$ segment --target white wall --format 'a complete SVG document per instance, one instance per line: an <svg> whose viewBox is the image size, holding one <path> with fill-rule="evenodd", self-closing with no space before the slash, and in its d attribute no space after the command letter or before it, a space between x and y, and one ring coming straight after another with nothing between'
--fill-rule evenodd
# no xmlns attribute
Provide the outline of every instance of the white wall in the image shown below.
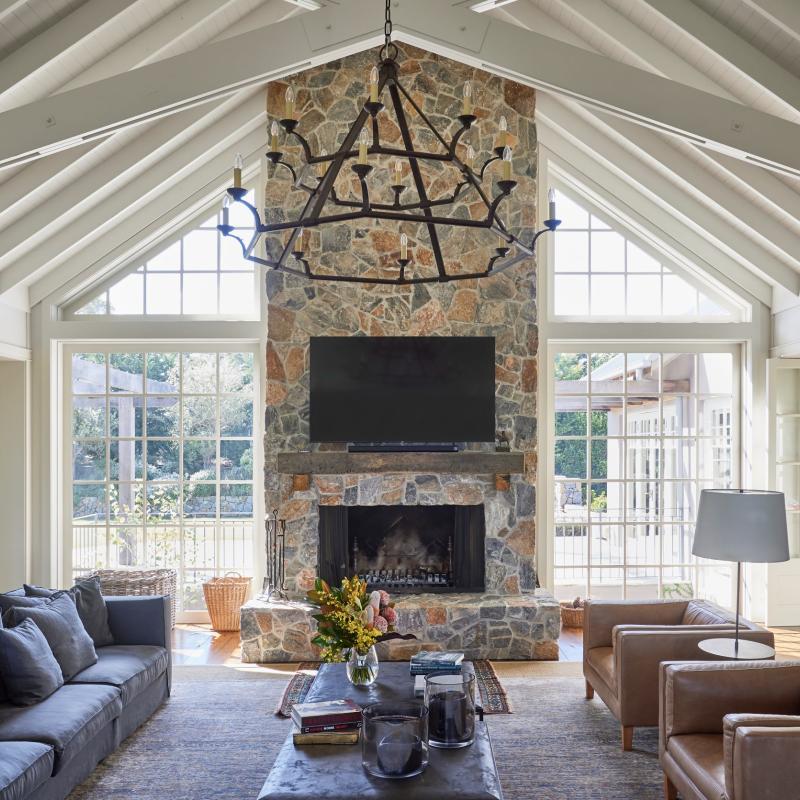
<svg viewBox="0 0 800 800"><path fill-rule="evenodd" d="M28 435L28 361L0 361L0 467L0 553L0 591L18 587L28 578L28 522L29 518L28 493L29 458Z"/></svg>
<svg viewBox="0 0 800 800"><path fill-rule="evenodd" d="M800 298L777 286L773 292L772 339L771 343L773 356L800 357Z"/></svg>

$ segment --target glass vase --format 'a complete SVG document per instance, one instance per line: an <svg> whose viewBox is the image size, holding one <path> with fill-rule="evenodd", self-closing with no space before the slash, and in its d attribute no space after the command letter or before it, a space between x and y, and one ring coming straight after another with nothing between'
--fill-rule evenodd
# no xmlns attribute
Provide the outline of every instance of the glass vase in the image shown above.
<svg viewBox="0 0 800 800"><path fill-rule="evenodd" d="M364 707L362 714L363 719L362 742L362 763L367 772L376 777L392 779L402 779L421 774L428 765L428 710L420 703L411 701L401 702L377 703Z"/></svg>
<svg viewBox="0 0 800 800"><path fill-rule="evenodd" d="M346 673L349 681L356 686L368 686L374 683L377 678L379 670L379 663L376 650L373 645L366 654L359 654L354 648L350 650L349 656L346 663Z"/></svg>

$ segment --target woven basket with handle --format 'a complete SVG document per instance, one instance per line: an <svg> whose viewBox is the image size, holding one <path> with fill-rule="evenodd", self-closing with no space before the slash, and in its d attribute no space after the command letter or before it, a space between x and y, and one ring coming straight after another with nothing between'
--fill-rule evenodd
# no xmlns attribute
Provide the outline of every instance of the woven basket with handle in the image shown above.
<svg viewBox="0 0 800 800"><path fill-rule="evenodd" d="M238 572L228 572L224 577L214 578L202 585L206 604L210 617L212 628L217 631L240 631L240 610L246 601L250 588L251 578L242 577Z"/></svg>
<svg viewBox="0 0 800 800"><path fill-rule="evenodd" d="M175 626L175 617L177 572L173 569L157 569L145 570L129 568L125 569L104 569L96 570L87 577L99 577L101 593L108 596L141 596L166 595L170 597L171 625Z"/></svg>
<svg viewBox="0 0 800 800"><path fill-rule="evenodd" d="M561 602L561 617L563 626L570 628L583 628L584 607L574 607L571 602Z"/></svg>

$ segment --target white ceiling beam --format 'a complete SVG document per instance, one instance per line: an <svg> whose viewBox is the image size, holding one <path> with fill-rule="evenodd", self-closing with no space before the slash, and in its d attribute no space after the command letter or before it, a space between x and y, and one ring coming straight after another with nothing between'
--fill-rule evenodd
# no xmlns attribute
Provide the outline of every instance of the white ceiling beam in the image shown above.
<svg viewBox="0 0 800 800"><path fill-rule="evenodd" d="M216 104L197 107L161 120L157 124L146 126L122 149L79 173L71 182L60 191L50 192L25 214L14 208L13 222L2 231L3 250L0 254L0 271L11 264L25 252L38 249L58 231L79 224L82 216L99 203L105 203L110 196L123 189L124 184L149 169L160 170L159 161L170 151L188 144L191 138L222 115L234 111L236 104L234 97ZM4 215L0 212L0 223Z"/></svg>
<svg viewBox="0 0 800 800"><path fill-rule="evenodd" d="M731 225L747 228L748 235L776 259L784 264L788 270L774 272L774 278L783 285L782 280L788 280L790 287L796 284L796 273L800 276L800 266L797 235L776 219L717 179L708 170L698 169L698 164L674 147L672 143L653 131L645 130L610 115L601 115L600 121L603 126L640 155L650 162L651 166L663 173L689 195L699 196L715 213L723 215Z"/></svg>
<svg viewBox="0 0 800 800"><path fill-rule="evenodd" d="M158 205L161 193L170 185L222 151L229 151L233 143L255 131L263 144L265 116L263 99L258 96L250 98L182 146L173 151L150 169L137 176L102 202L78 217L73 223L50 236L40 247L25 253L0 272L0 295L20 284L29 284L46 272L58 268L84 248L103 240L103 234L110 230L118 236L130 234L124 220L134 210L151 203Z"/></svg>
<svg viewBox="0 0 800 800"><path fill-rule="evenodd" d="M443 4L432 9L428 0L401 0L394 19L398 38L526 83L558 93L705 146L717 148L762 165L800 175L800 149L796 148L800 127L786 121L503 22ZM379 39L374 1L346 0L338 5L261 29L19 108L0 115L0 128L6 132L0 144L0 164L10 164L54 147L65 146L190 106L269 79L374 45Z"/></svg>
<svg viewBox="0 0 800 800"><path fill-rule="evenodd" d="M667 209L687 226L707 237L723 252L743 266L775 285L782 285L795 294L800 294L800 275L759 245L747 232L715 214L692 195L688 194L671 180L638 159L625 148L603 136L595 124L570 109L565 102L552 96L540 95L537 99L537 118L544 120L553 128L580 146L596 152L612 169L620 169L619 165L624 165L624 176L638 187L641 193Z"/></svg>
<svg viewBox="0 0 800 800"><path fill-rule="evenodd" d="M88 36L102 35L102 29L134 4L137 0L88 0L64 18L58 21L35 38L27 42L0 62L0 104L8 90L14 87L18 82L31 77L53 60L78 44Z"/></svg>
<svg viewBox="0 0 800 800"><path fill-rule="evenodd" d="M1 22L22 7L28 0L0 0L0 22Z"/></svg>
<svg viewBox="0 0 800 800"><path fill-rule="evenodd" d="M800 5L794 0L742 0L745 3L788 34L800 41Z"/></svg>
<svg viewBox="0 0 800 800"><path fill-rule="evenodd" d="M772 60L756 47L747 42L698 6L688 0L642 0L657 12L663 20L677 28L739 72L743 78L760 86L780 101L797 116L800 109L800 81L791 73Z"/></svg>

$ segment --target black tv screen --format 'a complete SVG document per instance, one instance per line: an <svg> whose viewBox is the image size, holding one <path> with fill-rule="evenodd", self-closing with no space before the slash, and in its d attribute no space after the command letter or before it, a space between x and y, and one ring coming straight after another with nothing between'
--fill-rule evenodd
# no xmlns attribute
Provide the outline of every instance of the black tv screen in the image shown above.
<svg viewBox="0 0 800 800"><path fill-rule="evenodd" d="M487 442L495 440L495 342L493 337L312 337L310 345L310 437L312 442L392 442L435 443Z"/></svg>

